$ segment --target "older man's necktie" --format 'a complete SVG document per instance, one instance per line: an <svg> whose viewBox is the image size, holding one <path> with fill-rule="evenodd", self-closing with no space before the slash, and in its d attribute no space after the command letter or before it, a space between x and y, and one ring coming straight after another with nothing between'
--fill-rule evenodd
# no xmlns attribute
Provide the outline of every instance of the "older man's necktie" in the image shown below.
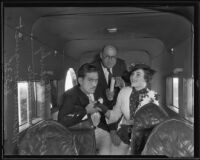
<svg viewBox="0 0 200 160"><path fill-rule="evenodd" d="M108 74L109 72L108 77L108 86L110 87L111 80L112 76L112 74L109 68L107 68Z"/></svg>

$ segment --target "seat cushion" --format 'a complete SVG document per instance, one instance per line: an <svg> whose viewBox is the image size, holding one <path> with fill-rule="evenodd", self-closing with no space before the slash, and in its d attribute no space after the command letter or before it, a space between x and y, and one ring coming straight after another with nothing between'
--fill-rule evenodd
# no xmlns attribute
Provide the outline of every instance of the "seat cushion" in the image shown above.
<svg viewBox="0 0 200 160"><path fill-rule="evenodd" d="M72 133L59 123L55 121L43 121L27 129L24 134L20 136L19 141L19 154L22 155L77 155L77 151L75 145L75 144Z"/></svg>
<svg viewBox="0 0 200 160"><path fill-rule="evenodd" d="M180 120L174 119L170 119L161 123L161 124L154 128L148 139L143 151L142 152L143 155L164 155L168 157L193 157L194 155L194 141L193 137L194 137L193 127L186 122Z"/></svg>

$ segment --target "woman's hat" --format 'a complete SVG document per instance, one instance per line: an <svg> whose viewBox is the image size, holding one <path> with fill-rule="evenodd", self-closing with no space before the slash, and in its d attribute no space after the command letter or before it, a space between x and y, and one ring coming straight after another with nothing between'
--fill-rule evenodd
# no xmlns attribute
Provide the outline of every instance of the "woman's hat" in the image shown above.
<svg viewBox="0 0 200 160"><path fill-rule="evenodd" d="M131 65L129 69L129 72L130 74L134 71L138 69L143 69L149 71L152 76L156 71L150 68L148 65L141 63L142 64Z"/></svg>
<svg viewBox="0 0 200 160"><path fill-rule="evenodd" d="M147 65L142 63L138 64L134 65L136 64L131 64L130 68L129 66L129 71L125 71L122 76L122 78L123 78L125 82L130 83L130 76L132 72L136 70L141 69L149 71L149 72L152 76L156 71L151 68Z"/></svg>

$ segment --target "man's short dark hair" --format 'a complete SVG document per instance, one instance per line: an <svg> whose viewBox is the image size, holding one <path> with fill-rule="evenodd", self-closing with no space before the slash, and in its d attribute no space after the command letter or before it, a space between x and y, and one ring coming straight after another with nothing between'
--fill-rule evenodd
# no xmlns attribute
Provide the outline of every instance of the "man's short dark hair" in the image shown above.
<svg viewBox="0 0 200 160"><path fill-rule="evenodd" d="M78 70L77 75L79 79L79 77L84 78L86 74L86 73L97 72L98 74L98 68L94 65L90 63L86 63L82 65Z"/></svg>

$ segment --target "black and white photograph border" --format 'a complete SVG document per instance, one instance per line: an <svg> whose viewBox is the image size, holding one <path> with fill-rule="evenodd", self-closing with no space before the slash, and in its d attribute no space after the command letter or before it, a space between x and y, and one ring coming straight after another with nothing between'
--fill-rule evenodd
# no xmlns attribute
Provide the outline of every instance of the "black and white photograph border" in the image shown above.
<svg viewBox="0 0 200 160"><path fill-rule="evenodd" d="M2 76L2 154L3 159L41 158L70 159L76 158L85 159L144 159L164 158L180 159L185 158L194 159L200 156L199 139L199 117L200 113L199 104L200 97L199 93L200 61L199 44L200 38L200 3L196 1L108 1L25 1L7 1L1 2ZM93 67L97 70L87 71L88 67ZM97 73L97 79L93 73ZM90 88L93 84L96 87Z"/></svg>

